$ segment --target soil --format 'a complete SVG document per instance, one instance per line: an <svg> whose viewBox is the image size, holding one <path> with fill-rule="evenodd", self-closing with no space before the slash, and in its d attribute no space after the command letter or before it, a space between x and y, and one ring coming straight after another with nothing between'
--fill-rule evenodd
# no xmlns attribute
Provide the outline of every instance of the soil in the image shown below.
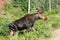
<svg viewBox="0 0 60 40"><path fill-rule="evenodd" d="M53 35L53 37L48 39L51 40L60 40L60 29L55 29L57 30L52 31Z"/></svg>

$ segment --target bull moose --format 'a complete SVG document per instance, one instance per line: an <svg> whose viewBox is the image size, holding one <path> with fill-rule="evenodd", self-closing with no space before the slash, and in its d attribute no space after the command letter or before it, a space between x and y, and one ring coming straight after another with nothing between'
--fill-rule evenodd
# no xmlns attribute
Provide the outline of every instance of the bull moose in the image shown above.
<svg viewBox="0 0 60 40"><path fill-rule="evenodd" d="M41 19L46 20L47 18L47 17L43 15L44 11L45 10L38 9L36 13L32 14L27 14L23 17L17 20L12 22L9 24L9 28L10 32L9 31L10 35L15 35L17 31L20 31L25 29L28 30L31 28L33 31L35 30L33 26L35 21L38 19Z"/></svg>

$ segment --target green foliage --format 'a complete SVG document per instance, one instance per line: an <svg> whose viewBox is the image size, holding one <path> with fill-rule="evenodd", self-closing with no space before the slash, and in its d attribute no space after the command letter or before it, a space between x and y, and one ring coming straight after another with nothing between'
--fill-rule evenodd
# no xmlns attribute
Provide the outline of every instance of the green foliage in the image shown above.
<svg viewBox="0 0 60 40"><path fill-rule="evenodd" d="M14 6L12 7L20 7L20 8L23 12L27 12L28 5L27 7L28 3L28 0L13 0L11 4Z"/></svg>
<svg viewBox="0 0 60 40"><path fill-rule="evenodd" d="M59 24L60 24L59 22L60 20L58 16L59 16L59 13L56 12L56 10L54 10L51 12L49 11L44 13L44 15L46 15L48 19L46 21L42 20L36 20L34 27L36 30L34 31L26 32L24 29L21 34L21 31L18 35L18 32L17 34L14 38L13 36L11 37L8 36L8 30L9 32L8 24L13 21L18 19L25 15L25 13L24 13L18 8L14 8L10 10L6 11L8 12L3 12L6 14L2 17L1 15L0 20L0 38L1 36L0 40L8 40L9 39L14 40L18 39L19 40L39 40L37 39L41 36L44 36L46 38L53 36L51 34L51 30L54 28L56 28L60 26ZM13 16L11 15L8 14L13 14ZM20 13L20 11L21 11L21 12ZM11 13L8 13L9 12Z"/></svg>
<svg viewBox="0 0 60 40"><path fill-rule="evenodd" d="M31 8L30 9L32 10L37 8L40 9L48 10L49 8L49 0L31 0L31 7L30 5ZM57 9L57 6L60 6L58 4L60 3L59 0L50 0L51 2L51 9Z"/></svg>
<svg viewBox="0 0 60 40"><path fill-rule="evenodd" d="M47 15L53 15L54 13L54 15L59 13L60 12L56 9L52 9L51 11L49 10L46 12L44 13Z"/></svg>
<svg viewBox="0 0 60 40"><path fill-rule="evenodd" d="M16 36L11 36L11 37L8 35L9 29L8 25L10 22L14 21L24 16L27 13L27 9L28 7L27 7L27 1L29 1L27 0L27 1L26 0L18 0L18 1L17 0L15 1L13 0L10 4L6 4L3 9L4 12L2 13L2 15L0 15L0 40L17 40L18 39L18 40L38 40L40 37L45 37L45 38L48 38L52 36L51 31L53 28L56 28L60 26L59 24L60 24L59 20L60 21L60 15L56 9L52 9L52 11L49 11L49 10L48 11L45 11L44 15L46 15L47 16L47 20L45 21L44 20L36 20L35 24L34 24L35 31L26 32L26 30L23 30L22 32L19 33L17 32ZM42 7L44 10L47 10L45 9L48 4L46 3L46 0L45 1L44 0L43 1L41 0L41 4L43 4L43 6L40 6L36 4L36 8ZM36 10L33 10L33 11L31 10L31 14L36 12ZM35 2L34 5L31 6L32 9L35 4ZM33 1L31 0L33 4ZM45 2L47 5L45 5ZM15 7L15 6L18 6L18 7ZM21 4L19 2L21 2ZM36 0L37 1L37 0ZM17 2L17 3L16 3ZM39 7L38 7L39 6ZM45 7L44 6L45 6ZM3 16L2 16L3 15Z"/></svg>

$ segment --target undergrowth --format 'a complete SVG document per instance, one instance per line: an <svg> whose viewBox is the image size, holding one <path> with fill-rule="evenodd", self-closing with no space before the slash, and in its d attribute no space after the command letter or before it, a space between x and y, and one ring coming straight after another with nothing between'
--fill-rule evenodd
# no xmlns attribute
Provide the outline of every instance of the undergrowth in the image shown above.
<svg viewBox="0 0 60 40"><path fill-rule="evenodd" d="M19 33L17 32L16 36L11 36L11 38L8 34L9 29L8 25L9 23L18 19L22 17L26 14L28 14L23 12L23 10L22 12L20 8L12 8L8 10L2 10L3 14L0 15L0 40L37 40L42 37L48 38L52 36L51 31L51 30L60 26L59 24L60 24L59 20L60 22L60 18L59 15L60 15L57 10L52 10L51 12L49 11L45 11L44 15L48 16L47 17L47 20L46 21L39 19L41 20L36 20L36 21L34 25L35 31L26 32L24 29L23 31ZM2 15L3 15L3 16L2 17Z"/></svg>

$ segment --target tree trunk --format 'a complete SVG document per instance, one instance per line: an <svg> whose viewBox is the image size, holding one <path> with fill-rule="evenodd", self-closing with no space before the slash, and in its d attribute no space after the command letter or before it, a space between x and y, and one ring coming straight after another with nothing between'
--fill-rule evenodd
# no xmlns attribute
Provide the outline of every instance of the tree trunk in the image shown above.
<svg viewBox="0 0 60 40"><path fill-rule="evenodd" d="M49 0L49 9L51 12L51 0Z"/></svg>
<svg viewBox="0 0 60 40"><path fill-rule="evenodd" d="M30 0L28 0L28 13L30 13Z"/></svg>

